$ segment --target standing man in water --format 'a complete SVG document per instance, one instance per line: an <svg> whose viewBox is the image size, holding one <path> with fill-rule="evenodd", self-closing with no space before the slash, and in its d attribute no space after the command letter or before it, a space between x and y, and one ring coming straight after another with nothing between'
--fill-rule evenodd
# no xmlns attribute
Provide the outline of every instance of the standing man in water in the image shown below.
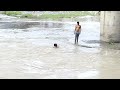
<svg viewBox="0 0 120 90"><path fill-rule="evenodd" d="M81 32L81 24L80 26L78 21L77 24L75 27L75 32L74 30L75 38L75 45L77 43L78 45L78 41L79 35Z"/></svg>

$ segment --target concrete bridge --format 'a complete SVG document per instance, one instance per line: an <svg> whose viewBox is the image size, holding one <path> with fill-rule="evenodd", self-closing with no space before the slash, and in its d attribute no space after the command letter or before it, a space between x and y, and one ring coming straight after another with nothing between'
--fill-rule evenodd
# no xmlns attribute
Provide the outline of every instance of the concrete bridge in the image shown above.
<svg viewBox="0 0 120 90"><path fill-rule="evenodd" d="M101 37L101 41L110 42L117 42L115 43L120 42L120 11L101 11L100 14L100 20L101 32L100 30L101 34L100 32Z"/></svg>

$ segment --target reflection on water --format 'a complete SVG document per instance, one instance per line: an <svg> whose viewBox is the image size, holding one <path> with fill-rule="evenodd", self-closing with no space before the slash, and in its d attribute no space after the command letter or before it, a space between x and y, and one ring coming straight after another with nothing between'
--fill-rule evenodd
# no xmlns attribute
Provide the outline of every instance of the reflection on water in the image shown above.
<svg viewBox="0 0 120 90"><path fill-rule="evenodd" d="M0 22L0 27L1 25L0 29L25 29L34 27L43 28L61 28L63 24L61 23L47 22L41 22L43 23L39 22Z"/></svg>
<svg viewBox="0 0 120 90"><path fill-rule="evenodd" d="M120 51L118 48L116 49L114 48L119 46L118 44L113 45L109 44L101 44L100 41L100 26L99 22L80 22L80 23L82 27L82 32L79 38L79 43L78 45L74 45L74 29L76 22L43 22L29 22L25 21L27 22L0 22L0 73L1 71L0 77L9 78L108 78L106 77L113 78L120 78L119 75L120 64L119 62L120 54L119 56ZM60 47L56 49L52 47L54 43L57 43Z"/></svg>

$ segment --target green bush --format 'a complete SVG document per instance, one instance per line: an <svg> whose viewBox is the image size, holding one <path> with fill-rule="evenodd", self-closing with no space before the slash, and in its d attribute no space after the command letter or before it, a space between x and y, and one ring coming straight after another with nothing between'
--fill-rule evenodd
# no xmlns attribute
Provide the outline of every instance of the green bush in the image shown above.
<svg viewBox="0 0 120 90"><path fill-rule="evenodd" d="M69 18L81 16L92 15L93 17L94 14L89 13L91 12L78 12L74 11L72 12L66 13L68 12L61 14L63 13L57 14L44 14L39 16L40 19L52 18L52 19L65 18Z"/></svg>
<svg viewBox="0 0 120 90"><path fill-rule="evenodd" d="M95 15L91 13L86 11L82 12L84 11L74 11L61 13L55 14L44 13L44 14L37 16L38 15L28 14L23 14L22 12L18 11L6 11L3 13L10 16L14 16L22 18L28 18L41 19L49 19L58 20L64 18L74 18L80 16L93 15L91 16Z"/></svg>
<svg viewBox="0 0 120 90"><path fill-rule="evenodd" d="M23 18L34 18L37 17L31 14L24 14L20 17Z"/></svg>
<svg viewBox="0 0 120 90"><path fill-rule="evenodd" d="M2 13L5 14L9 16L15 16L23 14L19 11L6 11Z"/></svg>

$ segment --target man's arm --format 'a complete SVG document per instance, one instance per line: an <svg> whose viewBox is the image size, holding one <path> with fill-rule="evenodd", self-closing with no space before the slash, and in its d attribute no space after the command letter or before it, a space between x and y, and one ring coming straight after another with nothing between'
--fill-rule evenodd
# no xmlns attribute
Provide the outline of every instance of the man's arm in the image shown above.
<svg viewBox="0 0 120 90"><path fill-rule="evenodd" d="M80 34L81 32L81 24L80 26Z"/></svg>
<svg viewBox="0 0 120 90"><path fill-rule="evenodd" d="M74 34L75 34L76 29L76 25L75 27Z"/></svg>
<svg viewBox="0 0 120 90"><path fill-rule="evenodd" d="M80 24L80 28L81 30L81 26Z"/></svg>
<svg viewBox="0 0 120 90"><path fill-rule="evenodd" d="M81 25L79 25L80 27L80 32L81 30Z"/></svg>
<svg viewBox="0 0 120 90"><path fill-rule="evenodd" d="M78 26L75 26L75 32L77 27Z"/></svg>

